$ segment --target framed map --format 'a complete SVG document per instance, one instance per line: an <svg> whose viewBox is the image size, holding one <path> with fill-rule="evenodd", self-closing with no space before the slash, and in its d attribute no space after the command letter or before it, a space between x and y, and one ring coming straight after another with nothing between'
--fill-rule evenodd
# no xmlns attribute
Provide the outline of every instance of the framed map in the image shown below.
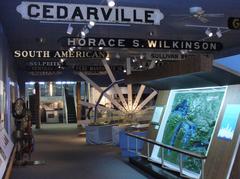
<svg viewBox="0 0 240 179"><path fill-rule="evenodd" d="M225 95L226 87L216 87L212 88L200 88L192 89L176 90L172 90L170 94L165 112L162 121L156 140L159 142L181 149L204 155L208 154L207 153L208 149L219 113ZM164 161L165 165L175 170L179 170L179 154L175 152L168 150L161 151L159 147L154 146L153 151L151 155L151 159L155 161L161 161L162 152L164 155ZM198 178L197 176L199 176L201 167L201 161L184 155L183 158L183 173L191 177Z"/></svg>

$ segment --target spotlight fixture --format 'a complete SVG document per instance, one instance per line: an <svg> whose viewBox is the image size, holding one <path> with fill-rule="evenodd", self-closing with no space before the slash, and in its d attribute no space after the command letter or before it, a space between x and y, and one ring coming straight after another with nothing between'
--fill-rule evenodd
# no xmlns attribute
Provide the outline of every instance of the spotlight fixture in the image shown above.
<svg viewBox="0 0 240 179"><path fill-rule="evenodd" d="M125 68L123 71L125 74L127 72Z"/></svg>
<svg viewBox="0 0 240 179"><path fill-rule="evenodd" d="M90 19L88 26L89 30L90 29L95 26L95 22L91 20Z"/></svg>
<svg viewBox="0 0 240 179"><path fill-rule="evenodd" d="M62 63L65 61L62 57L60 60L61 64Z"/></svg>
<svg viewBox="0 0 240 179"><path fill-rule="evenodd" d="M141 65L139 65L140 70L142 68L144 67Z"/></svg>
<svg viewBox="0 0 240 179"><path fill-rule="evenodd" d="M207 37L212 37L213 35L213 34L209 28L205 31L206 36L207 35L209 36Z"/></svg>
<svg viewBox="0 0 240 179"><path fill-rule="evenodd" d="M158 63L158 60L155 60L155 63Z"/></svg>
<svg viewBox="0 0 240 179"><path fill-rule="evenodd" d="M188 51L186 50L180 50L180 53L183 55L188 53Z"/></svg>
<svg viewBox="0 0 240 179"><path fill-rule="evenodd" d="M69 50L72 51L77 47L70 47Z"/></svg>
<svg viewBox="0 0 240 179"><path fill-rule="evenodd" d="M70 35L72 34L73 30L73 28L71 24L69 24L67 30L67 32L66 33Z"/></svg>
<svg viewBox="0 0 240 179"><path fill-rule="evenodd" d="M134 64L137 60L135 56L132 60L132 61Z"/></svg>
<svg viewBox="0 0 240 179"><path fill-rule="evenodd" d="M107 61L111 60L110 59L110 57L108 56L104 59Z"/></svg>
<svg viewBox="0 0 240 179"><path fill-rule="evenodd" d="M81 32L81 37L84 38L85 38L85 36L89 33L89 29L85 27L84 27Z"/></svg>
<svg viewBox="0 0 240 179"><path fill-rule="evenodd" d="M140 55L140 56L141 61L144 57L143 55Z"/></svg>
<svg viewBox="0 0 240 179"><path fill-rule="evenodd" d="M115 1L113 0L107 0L108 6L112 8L113 7L115 6Z"/></svg>
<svg viewBox="0 0 240 179"><path fill-rule="evenodd" d="M219 27L216 32L217 37L220 38L222 37L222 32Z"/></svg>
<svg viewBox="0 0 240 179"><path fill-rule="evenodd" d="M102 50L104 48L100 46L99 49L100 50Z"/></svg>
<svg viewBox="0 0 240 179"><path fill-rule="evenodd" d="M84 38L86 35L85 31L81 31L81 36Z"/></svg>

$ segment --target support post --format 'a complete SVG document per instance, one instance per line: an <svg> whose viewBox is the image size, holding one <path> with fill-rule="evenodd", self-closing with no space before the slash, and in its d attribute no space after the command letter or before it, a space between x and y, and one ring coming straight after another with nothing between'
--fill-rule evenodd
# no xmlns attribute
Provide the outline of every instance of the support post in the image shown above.
<svg viewBox="0 0 240 179"><path fill-rule="evenodd" d="M82 108L81 101L81 82L77 82L76 85L76 91L75 89L76 93L76 102L77 108L76 115L77 113L76 119L77 117L77 122L78 128L81 124L80 123L82 115L81 117L81 113Z"/></svg>
<svg viewBox="0 0 240 179"><path fill-rule="evenodd" d="M40 110L40 87L38 82L36 82L34 86L35 88L35 103L34 108L35 106L34 112L35 110L34 114L35 113L34 115L36 123L36 129L40 129L41 125Z"/></svg>

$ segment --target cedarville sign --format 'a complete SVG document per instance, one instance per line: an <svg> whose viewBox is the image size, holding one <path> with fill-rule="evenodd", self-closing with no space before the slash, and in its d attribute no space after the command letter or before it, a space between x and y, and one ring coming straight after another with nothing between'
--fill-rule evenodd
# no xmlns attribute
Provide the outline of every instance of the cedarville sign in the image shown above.
<svg viewBox="0 0 240 179"><path fill-rule="evenodd" d="M31 20L48 21L53 21L84 22L92 20L96 22L105 23L133 24L141 24L160 25L160 21L164 18L164 16L159 9L144 8L126 7L120 6L111 8L107 6L98 5L76 4L57 3L37 2L28 2L24 1L19 5L17 6L16 10L21 14L23 19Z"/></svg>

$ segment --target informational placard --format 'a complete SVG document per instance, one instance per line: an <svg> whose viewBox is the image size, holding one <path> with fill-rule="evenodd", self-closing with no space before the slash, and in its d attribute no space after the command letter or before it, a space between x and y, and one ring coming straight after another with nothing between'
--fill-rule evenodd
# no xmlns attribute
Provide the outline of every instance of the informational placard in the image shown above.
<svg viewBox="0 0 240 179"><path fill-rule="evenodd" d="M2 178L5 172L9 159L13 149L14 144L13 143L7 133L5 129L3 128L1 128L0 131L0 178Z"/></svg>
<svg viewBox="0 0 240 179"><path fill-rule="evenodd" d="M161 116L163 111L163 107L161 106L156 106L155 108L151 122L153 124L159 124Z"/></svg>
<svg viewBox="0 0 240 179"><path fill-rule="evenodd" d="M19 5L17 6L16 10L21 14L23 19L29 20L48 21L53 21L80 22L84 22L92 20L93 21L103 23L108 23L131 24L141 24L160 25L160 21L164 18L164 16L159 9L146 8L128 7L120 6L111 8L107 6L99 5L82 4L62 3L35 2L28 2L24 1Z"/></svg>
<svg viewBox="0 0 240 179"><path fill-rule="evenodd" d="M240 113L240 105L238 104L228 104L225 110L223 118L218 134L218 138L224 139L227 140L232 140L233 136L234 136L234 132L236 128Z"/></svg>

